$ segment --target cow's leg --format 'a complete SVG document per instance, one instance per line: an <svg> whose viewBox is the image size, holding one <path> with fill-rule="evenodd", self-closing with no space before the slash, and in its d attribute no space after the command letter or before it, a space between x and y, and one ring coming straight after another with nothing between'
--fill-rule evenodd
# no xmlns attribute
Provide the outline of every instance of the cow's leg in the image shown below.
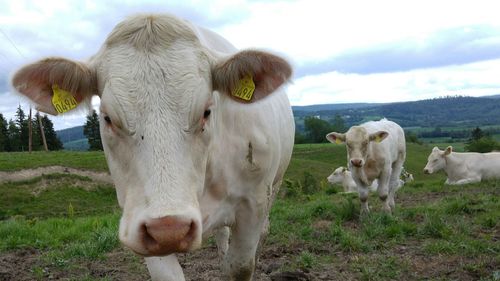
<svg viewBox="0 0 500 281"><path fill-rule="evenodd" d="M391 171L392 170L390 166L388 167L384 167L383 171L381 173L379 178L378 179L378 189L377 189L380 200L383 202L383 210L388 213L391 213L391 208L389 204L389 186Z"/></svg>
<svg viewBox="0 0 500 281"><path fill-rule="evenodd" d="M215 237L216 244L218 249L219 257L223 258L226 254L228 249L228 245L230 233L230 231L229 227L225 226L222 227L216 230Z"/></svg>
<svg viewBox="0 0 500 281"><path fill-rule="evenodd" d="M175 254L173 254L163 257L149 257L145 258L146 263L151 276L151 280L156 281L183 281L185 280L183 272Z"/></svg>
<svg viewBox="0 0 500 281"><path fill-rule="evenodd" d="M250 203L242 203L238 208L235 222L232 226L231 231L231 240L229 244L228 251L224 258L223 265L223 271L230 281L246 281L251 280L254 272L256 251L260 238L261 232L264 226L265 218L257 214L256 206L249 207Z"/></svg>
<svg viewBox="0 0 500 281"><path fill-rule="evenodd" d="M361 204L361 210L360 210L362 215L364 214L368 214L370 210L369 211L368 201L369 191L369 187L365 186L358 186L358 191Z"/></svg>
<svg viewBox="0 0 500 281"><path fill-rule="evenodd" d="M391 210L394 211L395 207L395 193L398 189L402 183L400 183L400 177L402 169L403 168L402 163L399 162L401 161L398 161L393 165L389 183L388 203Z"/></svg>
<svg viewBox="0 0 500 281"><path fill-rule="evenodd" d="M462 179L452 183L450 183L448 184L460 185L472 183L476 183L481 181L481 177L477 176L473 176L475 177L471 177L464 179Z"/></svg>

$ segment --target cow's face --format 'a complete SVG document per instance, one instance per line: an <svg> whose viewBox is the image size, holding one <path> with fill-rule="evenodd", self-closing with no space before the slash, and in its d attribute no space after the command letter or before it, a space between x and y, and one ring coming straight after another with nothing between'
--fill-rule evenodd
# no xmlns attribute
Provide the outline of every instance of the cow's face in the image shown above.
<svg viewBox="0 0 500 281"><path fill-rule="evenodd" d="M330 142L335 143L346 143L347 151L348 163L354 167L359 168L364 166L367 160L370 142L380 142L384 140L388 135L388 133L384 131L379 131L375 133L369 134L365 128L358 126L353 126L344 134L333 132L328 134L326 137Z"/></svg>
<svg viewBox="0 0 500 281"><path fill-rule="evenodd" d="M12 82L17 90L37 103L41 110L54 114L54 107L51 103L51 87L55 85L69 92L78 101L89 100L93 94L101 97L100 122L101 137L109 168L116 187L119 204L123 209L119 236L122 242L136 252L145 256L156 256L188 251L201 245L202 224L199 206L199 199L203 192L209 150L218 124L224 122L217 113L235 102L250 103L265 97L286 81L291 74L290 66L283 59L267 53L255 51L245 51L223 59L201 45L194 32L183 22L172 17L138 16L119 24L112 32L99 52L86 64L79 63L63 59L47 59L25 67L17 72ZM232 96L232 92L240 86L241 80L249 77L254 83L255 90L248 101Z"/></svg>
<svg viewBox="0 0 500 281"><path fill-rule="evenodd" d="M343 167L338 167L338 168L334 170L334 171L331 175L327 177L328 182L329 182L332 184L337 184L342 183L344 179L346 176L347 168Z"/></svg>
<svg viewBox="0 0 500 281"><path fill-rule="evenodd" d="M439 171L445 168L446 166L446 157L452 152L452 148L450 145L446 150L442 151L437 147L434 147L432 151L428 157L428 161L426 165L423 170L425 174L431 174Z"/></svg>

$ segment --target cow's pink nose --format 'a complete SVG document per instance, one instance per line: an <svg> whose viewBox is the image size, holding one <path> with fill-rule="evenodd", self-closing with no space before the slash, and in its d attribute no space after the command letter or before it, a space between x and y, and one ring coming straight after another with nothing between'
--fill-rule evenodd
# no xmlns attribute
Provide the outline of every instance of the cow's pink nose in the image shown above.
<svg viewBox="0 0 500 281"><path fill-rule="evenodd" d="M427 169L425 169L423 170L424 174L430 174L430 171Z"/></svg>
<svg viewBox="0 0 500 281"><path fill-rule="evenodd" d="M196 232L196 225L194 221L188 219L184 219L174 216L166 216L161 218L149 220L142 225L142 240L148 256L161 256L168 255L172 253L183 252L187 252L190 248L195 238Z"/></svg>
<svg viewBox="0 0 500 281"><path fill-rule="evenodd" d="M361 167L362 165L362 160L360 159L351 159L351 162L353 166L357 167Z"/></svg>

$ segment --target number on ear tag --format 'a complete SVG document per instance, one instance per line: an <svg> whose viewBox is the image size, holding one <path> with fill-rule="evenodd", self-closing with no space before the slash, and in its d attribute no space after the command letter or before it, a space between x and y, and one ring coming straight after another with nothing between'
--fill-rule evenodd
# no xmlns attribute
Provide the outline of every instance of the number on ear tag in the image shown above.
<svg viewBox="0 0 500 281"><path fill-rule="evenodd" d="M53 94L52 99L52 103L54 107L58 113L64 113L73 109L77 107L78 104L72 94L66 91L59 88L57 84L52 85Z"/></svg>
<svg viewBox="0 0 500 281"><path fill-rule="evenodd" d="M244 100L249 101L252 99L255 88L255 85L253 80L251 76L247 75L240 80L238 85L235 88L232 93L232 95L239 98Z"/></svg>

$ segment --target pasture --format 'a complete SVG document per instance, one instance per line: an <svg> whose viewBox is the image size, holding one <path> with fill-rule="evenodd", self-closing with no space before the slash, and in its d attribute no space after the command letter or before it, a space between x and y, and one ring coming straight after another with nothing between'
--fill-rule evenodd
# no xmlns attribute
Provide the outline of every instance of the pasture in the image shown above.
<svg viewBox="0 0 500 281"><path fill-rule="evenodd" d="M345 146L331 144L295 145L292 160L279 196L272 209L270 233L261 251L257 267L256 280L500 280L500 181L490 181L462 186L444 186L445 174L424 175L422 171L432 146L408 144L406 170L414 175L415 181L404 186L396 195L396 211L392 217L381 213L379 200L374 194L369 198L372 214L359 218L359 202L356 195L338 193L342 188L326 184L326 177L337 167L346 164ZM140 258L121 246L117 238L118 223L120 212L112 186L84 177L66 174L52 174L25 181L0 183L0 280L148 280L148 273ZM47 153L0 153L0 171L15 171L28 168L56 165L98 171L107 171L103 154L99 152L51 152ZM201 250L191 254L180 255L180 261L185 270L187 280L220 280L219 265L213 240L209 239Z"/></svg>

